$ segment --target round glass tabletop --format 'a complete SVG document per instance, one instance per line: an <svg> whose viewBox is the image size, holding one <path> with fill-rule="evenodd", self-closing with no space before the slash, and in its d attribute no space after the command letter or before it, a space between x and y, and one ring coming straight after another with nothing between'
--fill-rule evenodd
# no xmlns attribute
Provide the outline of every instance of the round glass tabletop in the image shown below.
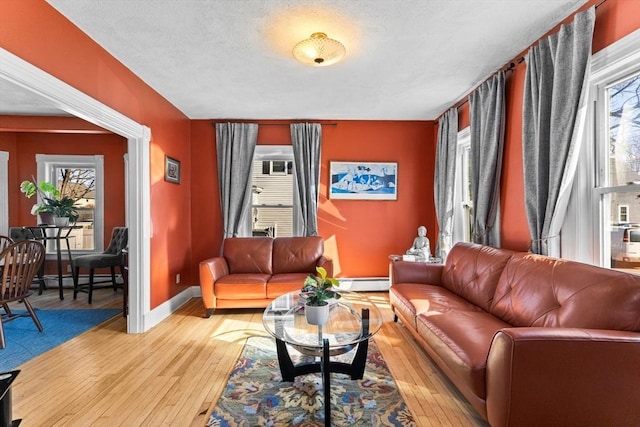
<svg viewBox="0 0 640 427"><path fill-rule="evenodd" d="M273 300L264 311L263 322L266 330L277 339L291 345L302 353L316 355L323 350L323 339L328 339L330 355L336 355L348 351L362 341L367 340L379 330L382 324L381 314L377 307L364 294L353 292L339 291L340 299L330 301L330 311L329 320L325 324L320 326L309 324L305 317L305 299L296 292L287 293Z"/></svg>

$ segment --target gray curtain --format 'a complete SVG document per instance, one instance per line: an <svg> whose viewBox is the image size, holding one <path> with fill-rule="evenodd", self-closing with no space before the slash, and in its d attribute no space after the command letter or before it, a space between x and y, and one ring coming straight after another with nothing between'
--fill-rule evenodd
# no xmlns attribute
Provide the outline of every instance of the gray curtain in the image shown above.
<svg viewBox="0 0 640 427"><path fill-rule="evenodd" d="M526 56L527 67L523 105L523 134L524 178L526 209L531 237L531 252L559 257L559 233L563 222L580 146L580 139L577 131L581 128L580 106L584 101L584 89L588 74L595 15L594 7L577 14L570 25L563 25L558 33L541 40L538 45L531 48Z"/></svg>
<svg viewBox="0 0 640 427"><path fill-rule="evenodd" d="M458 112L456 107L450 109L440 118L439 123L437 139L434 185L434 194L436 213L439 229L435 256L445 259L452 245L453 223L453 203L458 126Z"/></svg>
<svg viewBox="0 0 640 427"><path fill-rule="evenodd" d="M322 132L321 125L316 123L297 123L290 125L291 138L293 150L299 201L299 211L295 213L300 220L294 234L302 236L318 236L317 210L318 206L320 167L320 161Z"/></svg>
<svg viewBox="0 0 640 427"><path fill-rule="evenodd" d="M216 143L219 185L222 211L224 238L231 237L246 237L251 236L250 214L251 200L251 175L252 163L257 139L258 125L247 123L216 123Z"/></svg>
<svg viewBox="0 0 640 427"><path fill-rule="evenodd" d="M473 242L496 247L500 247L500 222L499 218L500 202L500 180L501 176L504 140L505 114L504 106L505 100L505 73L501 71L491 79L484 83L469 96L470 112L470 175L473 206Z"/></svg>

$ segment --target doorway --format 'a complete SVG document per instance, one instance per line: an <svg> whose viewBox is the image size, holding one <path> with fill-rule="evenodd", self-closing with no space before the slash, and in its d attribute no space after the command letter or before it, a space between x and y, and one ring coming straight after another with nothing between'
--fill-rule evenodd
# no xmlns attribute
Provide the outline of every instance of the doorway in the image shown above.
<svg viewBox="0 0 640 427"><path fill-rule="evenodd" d="M150 311L150 200L149 147L151 135L150 129L136 122L47 73L0 47L0 61L3 65L0 69L0 79L6 80L42 97L64 111L126 138L127 142L128 161L126 189L127 223L129 230L129 314L127 320L127 333L143 333L150 327L145 320Z"/></svg>

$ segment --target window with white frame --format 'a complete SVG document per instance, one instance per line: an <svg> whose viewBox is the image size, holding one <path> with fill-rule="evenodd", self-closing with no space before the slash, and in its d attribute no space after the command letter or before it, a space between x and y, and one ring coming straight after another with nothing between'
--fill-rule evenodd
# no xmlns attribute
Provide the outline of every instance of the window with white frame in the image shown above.
<svg viewBox="0 0 640 427"><path fill-rule="evenodd" d="M596 104L596 116L600 121L596 135L596 141L600 173L597 178L597 186L600 197L601 212L599 222L603 230L610 230L610 243L602 248L603 264L612 267L622 266L619 258L627 260L633 258L628 256L626 241L624 240L625 228L640 227L640 210L631 207L640 205L640 65L633 69L624 71L622 75L616 75L601 82L598 88L598 98ZM640 268L640 257L636 261Z"/></svg>
<svg viewBox="0 0 640 427"><path fill-rule="evenodd" d="M634 259L628 255L633 249L631 243L635 244L625 236L633 235L636 227L640 231L640 149L640 29L595 54L592 59L588 95L586 130L568 212L562 231L562 256L611 268L640 268L640 258Z"/></svg>
<svg viewBox="0 0 640 427"><path fill-rule="evenodd" d="M471 192L470 169L470 129L467 127L459 132L457 138L456 171L454 189L454 220L453 243L460 242L471 242L473 206Z"/></svg>
<svg viewBox="0 0 640 427"><path fill-rule="evenodd" d="M618 205L618 222L621 223L628 223L629 221L629 206L627 205Z"/></svg>
<svg viewBox="0 0 640 427"><path fill-rule="evenodd" d="M258 145L254 155L252 173L251 227L253 236L289 237L294 235L294 204L296 200L296 182L294 172L292 146L276 146Z"/></svg>
<svg viewBox="0 0 640 427"><path fill-rule="evenodd" d="M103 239L104 222L103 189L104 160L102 155L49 155L37 154L36 158L38 170L38 181L47 181L57 186L61 196L69 196L76 201L75 206L79 215L75 225L83 227L71 230L67 240L71 250L75 252L86 252L98 250L102 250L104 246ZM66 250L66 241L62 241L62 249ZM56 248L48 247L47 252L53 252Z"/></svg>

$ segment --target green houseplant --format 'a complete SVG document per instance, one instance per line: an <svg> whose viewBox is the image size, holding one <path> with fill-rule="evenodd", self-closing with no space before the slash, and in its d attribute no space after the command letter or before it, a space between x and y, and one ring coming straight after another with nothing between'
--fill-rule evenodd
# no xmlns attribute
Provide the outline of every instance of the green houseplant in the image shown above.
<svg viewBox="0 0 640 427"><path fill-rule="evenodd" d="M79 215L75 207L75 200L67 196L61 196L60 192L51 182L42 181L36 185L34 181L26 180L20 184L20 190L28 199L37 194L41 197L41 202L34 204L31 210L32 215L40 215L43 222L51 223L46 217L53 217L53 221L58 225L66 225L70 222L74 222L78 220ZM68 220L59 221L55 222L55 218L68 218Z"/></svg>
<svg viewBox="0 0 640 427"><path fill-rule="evenodd" d="M341 298L340 294L333 289L339 285L338 279L332 278L328 278L326 270L322 267L316 267L317 275L310 274L305 280L301 293L305 301L305 316L308 323L316 325L322 325L328 320L329 312L329 300L333 299L336 300Z"/></svg>

